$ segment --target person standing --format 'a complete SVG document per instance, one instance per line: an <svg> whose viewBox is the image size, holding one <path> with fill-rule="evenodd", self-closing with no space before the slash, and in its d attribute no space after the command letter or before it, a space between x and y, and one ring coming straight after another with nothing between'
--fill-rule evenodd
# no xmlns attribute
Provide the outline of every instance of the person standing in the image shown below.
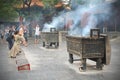
<svg viewBox="0 0 120 80"><path fill-rule="evenodd" d="M19 29L19 33L17 33L23 37L24 37L24 26L25 25L21 24ZM23 43L22 40L21 43Z"/></svg>
<svg viewBox="0 0 120 80"><path fill-rule="evenodd" d="M25 43L25 40L23 36L19 34L19 31L16 31L14 34L14 40L15 40L12 48L9 52L9 56L12 58L16 58L16 55L20 52L20 48L21 40L25 46L26 41Z"/></svg>
<svg viewBox="0 0 120 80"><path fill-rule="evenodd" d="M4 41L4 31L1 30L0 32L1 42L2 44Z"/></svg>
<svg viewBox="0 0 120 80"><path fill-rule="evenodd" d="M28 31L27 26L24 26L24 36L26 43L27 46L28 38Z"/></svg>
<svg viewBox="0 0 120 80"><path fill-rule="evenodd" d="M37 44L38 44L39 40L40 32L40 28L38 24L37 24L35 28L35 39L34 43Z"/></svg>
<svg viewBox="0 0 120 80"><path fill-rule="evenodd" d="M14 43L14 38L15 26L13 25L9 30L8 36L6 40L8 43L9 51L11 49Z"/></svg>
<svg viewBox="0 0 120 80"><path fill-rule="evenodd" d="M6 41L8 42L8 45L9 51L12 47L14 42L14 38L13 35L12 30L9 30L9 34L8 32L7 35Z"/></svg>
<svg viewBox="0 0 120 80"><path fill-rule="evenodd" d="M21 36L24 36L24 25L22 23L20 26L19 33Z"/></svg>

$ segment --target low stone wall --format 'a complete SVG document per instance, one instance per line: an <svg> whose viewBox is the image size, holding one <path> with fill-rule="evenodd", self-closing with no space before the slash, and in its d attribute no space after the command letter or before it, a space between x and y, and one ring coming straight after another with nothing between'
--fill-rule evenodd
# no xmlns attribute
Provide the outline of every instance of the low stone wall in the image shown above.
<svg viewBox="0 0 120 80"><path fill-rule="evenodd" d="M120 32L107 32L106 34L108 35L110 39L115 38L120 36Z"/></svg>
<svg viewBox="0 0 120 80"><path fill-rule="evenodd" d="M66 36L68 33L68 31L59 31L59 42L61 42L66 41Z"/></svg>

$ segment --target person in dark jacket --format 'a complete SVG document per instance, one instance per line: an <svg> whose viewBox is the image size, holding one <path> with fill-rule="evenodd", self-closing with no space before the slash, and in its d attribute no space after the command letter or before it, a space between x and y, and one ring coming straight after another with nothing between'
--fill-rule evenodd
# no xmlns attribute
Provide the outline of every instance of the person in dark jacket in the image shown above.
<svg viewBox="0 0 120 80"><path fill-rule="evenodd" d="M8 35L7 33L8 37L6 39L7 43L8 41L8 45L9 51L12 47L14 42L14 38L12 34L12 31L10 29Z"/></svg>

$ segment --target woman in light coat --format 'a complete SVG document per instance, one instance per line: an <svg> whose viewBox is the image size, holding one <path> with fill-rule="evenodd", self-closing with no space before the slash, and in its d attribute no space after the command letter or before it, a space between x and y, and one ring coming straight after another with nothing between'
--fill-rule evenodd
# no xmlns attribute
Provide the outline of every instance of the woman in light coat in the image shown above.
<svg viewBox="0 0 120 80"><path fill-rule="evenodd" d="M9 56L12 58L16 58L16 55L20 52L20 48L21 42L22 41L25 46L25 40L23 36L19 34L19 31L16 31L14 34L14 40L15 40L12 48L9 53Z"/></svg>

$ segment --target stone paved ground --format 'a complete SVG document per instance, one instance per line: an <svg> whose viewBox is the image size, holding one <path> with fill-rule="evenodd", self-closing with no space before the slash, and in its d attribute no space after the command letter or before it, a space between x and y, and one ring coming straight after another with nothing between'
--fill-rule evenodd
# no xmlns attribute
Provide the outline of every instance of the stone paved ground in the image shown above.
<svg viewBox="0 0 120 80"><path fill-rule="evenodd" d="M89 60L87 61L88 65L87 63L88 68L86 72L81 72L79 71L79 67L80 61L77 61L72 64L71 65L68 61L68 55L66 47L66 43L64 42L60 43L60 47L57 49L49 49L43 48L41 43L36 45L33 43L33 39L29 39L29 42L28 47L26 47L22 46L22 48L25 53L25 55L29 62L31 66L31 70L29 71L17 71L16 65L15 63L15 59L8 58L8 54L7 53L8 51L7 44L0 43L0 80L120 80L119 75L120 77L120 57L119 59L120 53L119 55L120 49L120 38L116 38L118 39L111 40L112 53L111 60L111 64L106 66L104 66L103 70L99 71L94 69L94 67L95 63ZM75 56L73 57L80 58L76 56Z"/></svg>

